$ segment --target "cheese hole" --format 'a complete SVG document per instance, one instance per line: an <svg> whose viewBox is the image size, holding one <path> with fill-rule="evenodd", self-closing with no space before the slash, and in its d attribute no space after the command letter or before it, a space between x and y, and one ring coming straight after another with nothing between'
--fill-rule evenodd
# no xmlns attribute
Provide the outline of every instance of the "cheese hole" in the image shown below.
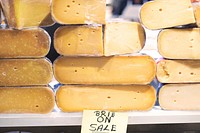
<svg viewBox="0 0 200 133"><path fill-rule="evenodd" d="M190 39L191 42L195 40L194 39Z"/></svg>
<svg viewBox="0 0 200 133"><path fill-rule="evenodd" d="M80 39L81 43L83 40L84 39Z"/></svg>
<svg viewBox="0 0 200 133"><path fill-rule="evenodd" d="M40 106L38 105L34 106L37 108Z"/></svg>
<svg viewBox="0 0 200 133"><path fill-rule="evenodd" d="M93 34L95 32L93 29Z"/></svg>
<svg viewBox="0 0 200 133"><path fill-rule="evenodd" d="M70 5L67 5L68 8L70 8Z"/></svg>
<svg viewBox="0 0 200 133"><path fill-rule="evenodd" d="M109 96L106 98L110 99L112 97Z"/></svg>
<svg viewBox="0 0 200 133"><path fill-rule="evenodd" d="M78 35L81 36L80 32Z"/></svg>
<svg viewBox="0 0 200 133"><path fill-rule="evenodd" d="M67 11L68 10L64 10L65 14Z"/></svg>
<svg viewBox="0 0 200 133"><path fill-rule="evenodd" d="M139 94L141 92L138 91L137 93Z"/></svg>
<svg viewBox="0 0 200 133"><path fill-rule="evenodd" d="M174 104L175 103L178 101L174 100Z"/></svg>
<svg viewBox="0 0 200 133"><path fill-rule="evenodd" d="M36 39L38 36L39 35L35 35Z"/></svg>
<svg viewBox="0 0 200 133"><path fill-rule="evenodd" d="M83 66L82 69L85 69Z"/></svg>
<svg viewBox="0 0 200 133"><path fill-rule="evenodd" d="M76 14L79 15L78 11Z"/></svg>
<svg viewBox="0 0 200 133"><path fill-rule="evenodd" d="M179 72L179 74L182 74L182 72Z"/></svg>
<svg viewBox="0 0 200 133"><path fill-rule="evenodd" d="M82 4L79 3L78 5L80 6Z"/></svg>
<svg viewBox="0 0 200 133"><path fill-rule="evenodd" d="M72 45L70 44L69 42L68 46Z"/></svg>
<svg viewBox="0 0 200 133"><path fill-rule="evenodd" d="M191 48L193 48L193 46L188 46Z"/></svg>
<svg viewBox="0 0 200 133"><path fill-rule="evenodd" d="M71 1L74 3L75 3L75 0Z"/></svg>
<svg viewBox="0 0 200 133"><path fill-rule="evenodd" d="M6 72L2 72L2 75L5 76L6 76Z"/></svg>
<svg viewBox="0 0 200 133"><path fill-rule="evenodd" d="M137 98L134 98L135 101Z"/></svg>
<svg viewBox="0 0 200 133"><path fill-rule="evenodd" d="M17 71L17 67L14 67L13 70L16 71Z"/></svg>
<svg viewBox="0 0 200 133"><path fill-rule="evenodd" d="M188 6L188 8L192 8L192 6Z"/></svg>
<svg viewBox="0 0 200 133"><path fill-rule="evenodd" d="M76 72L77 72L77 70L73 71Z"/></svg>
<svg viewBox="0 0 200 133"><path fill-rule="evenodd" d="M179 91L180 90L175 91L178 93Z"/></svg>
<svg viewBox="0 0 200 133"><path fill-rule="evenodd" d="M191 74L190 72L190 75L194 75L193 71Z"/></svg>
<svg viewBox="0 0 200 133"><path fill-rule="evenodd" d="M160 13L163 9L161 8L159 9Z"/></svg>

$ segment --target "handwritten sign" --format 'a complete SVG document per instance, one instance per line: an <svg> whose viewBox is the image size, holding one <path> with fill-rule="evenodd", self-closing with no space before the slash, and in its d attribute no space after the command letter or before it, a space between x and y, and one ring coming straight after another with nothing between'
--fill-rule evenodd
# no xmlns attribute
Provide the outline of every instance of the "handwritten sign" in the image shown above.
<svg viewBox="0 0 200 133"><path fill-rule="evenodd" d="M82 133L126 133L128 121L128 114L126 113L113 112L105 111L89 110L85 110L83 113L82 125L81 132Z"/></svg>

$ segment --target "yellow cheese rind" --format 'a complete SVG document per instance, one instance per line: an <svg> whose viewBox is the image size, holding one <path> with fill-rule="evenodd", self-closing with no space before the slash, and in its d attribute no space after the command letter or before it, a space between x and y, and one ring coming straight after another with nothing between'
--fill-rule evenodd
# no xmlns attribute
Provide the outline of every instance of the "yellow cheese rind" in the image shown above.
<svg viewBox="0 0 200 133"><path fill-rule="evenodd" d="M192 6L190 0L183 0L179 1L171 0L153 0L155 1L146 2L141 8L140 13L140 17L141 21L146 28L154 30L156 29L160 29L172 27L185 25L190 24L192 24L196 22L194 16L194 14Z"/></svg>
<svg viewBox="0 0 200 133"><path fill-rule="evenodd" d="M200 61L196 60L161 60L157 65L157 71L156 75L159 81L163 83L196 83L200 82Z"/></svg>
<svg viewBox="0 0 200 133"><path fill-rule="evenodd" d="M53 91L48 87L0 87L0 113L32 113L43 114L50 113L53 109L55 104L55 100Z"/></svg>
<svg viewBox="0 0 200 133"><path fill-rule="evenodd" d="M1 59L0 62L0 86L24 86L43 85L47 85L52 79L53 72L52 71L52 65L49 61L44 58L40 58L42 59Z"/></svg>
<svg viewBox="0 0 200 133"><path fill-rule="evenodd" d="M200 33L199 35L200 29L198 28L189 28L187 29L168 29L161 31L158 37L158 48L159 52L163 57L171 59L200 59Z"/></svg>
<svg viewBox="0 0 200 133"><path fill-rule="evenodd" d="M164 86L163 86L160 91L159 94L159 102L161 107L166 110L200 110L200 101L199 97L200 93L200 84L168 84Z"/></svg>
<svg viewBox="0 0 200 133"><path fill-rule="evenodd" d="M54 46L57 52L62 55L69 56L75 56L79 55L80 56L87 55L98 56L102 56L103 54L103 49L102 30L102 26L64 26L59 28L58 28L54 34Z"/></svg>
<svg viewBox="0 0 200 133"><path fill-rule="evenodd" d="M49 26L54 24L53 19L52 21L50 10L51 0L10 0L1 0L2 7L6 18L8 23L9 27L19 29L31 27L45 26Z"/></svg>
<svg viewBox="0 0 200 133"><path fill-rule="evenodd" d="M0 58L38 58L46 56L48 54L50 47L51 40L47 32L42 29L31 29L17 30L5 29L1 29L0 32L0 54Z"/></svg>
<svg viewBox="0 0 200 133"><path fill-rule="evenodd" d="M127 54L136 53L140 51L144 46L145 42L145 32L143 27L139 23L135 22L123 22L118 21L114 22L107 22L105 26L104 37L104 52L105 56L116 55L123 54Z"/></svg>
<svg viewBox="0 0 200 133"><path fill-rule="evenodd" d="M56 98L57 106L64 112L80 112L84 110L100 110L121 111L144 111L149 110L154 106L156 99L156 93L155 89L151 86L146 85L142 86L137 85L117 86L81 86L82 85L74 86L70 85L68 86L61 86L58 90L56 94Z"/></svg>
<svg viewBox="0 0 200 133"><path fill-rule="evenodd" d="M94 23L101 24L105 24L106 6L106 0L92 0L88 1L82 0L52 0L52 6L51 10L52 16L56 22L60 23L61 24L90 24Z"/></svg>
<svg viewBox="0 0 200 133"><path fill-rule="evenodd" d="M54 63L54 75L58 82L62 83L63 84L149 84L154 78L156 70L156 65L154 59L148 56L116 56L112 57L61 57L57 59Z"/></svg>

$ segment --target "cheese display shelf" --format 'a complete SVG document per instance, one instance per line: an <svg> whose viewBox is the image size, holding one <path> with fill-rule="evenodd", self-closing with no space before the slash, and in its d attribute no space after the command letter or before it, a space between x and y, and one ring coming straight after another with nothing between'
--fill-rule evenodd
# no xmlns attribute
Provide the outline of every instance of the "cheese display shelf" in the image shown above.
<svg viewBox="0 0 200 133"><path fill-rule="evenodd" d="M34 114L1 114L0 117L0 127L30 127L57 126L79 126L81 125L82 117L82 113L67 113L57 112L53 112L49 114L40 114L42 115ZM187 124L194 123L200 123L200 111L165 111L160 109L160 107L155 106L151 111L143 112L128 112L129 116L128 124L130 125L157 124L174 124L189 123Z"/></svg>

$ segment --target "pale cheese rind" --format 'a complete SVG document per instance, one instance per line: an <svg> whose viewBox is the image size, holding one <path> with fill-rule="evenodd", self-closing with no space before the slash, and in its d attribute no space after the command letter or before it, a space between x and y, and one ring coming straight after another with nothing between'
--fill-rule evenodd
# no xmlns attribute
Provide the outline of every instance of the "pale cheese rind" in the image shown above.
<svg viewBox="0 0 200 133"><path fill-rule="evenodd" d="M159 101L161 108L165 109L166 110L200 110L200 101L199 97L200 93L200 84L167 84L162 87L159 93Z"/></svg>
<svg viewBox="0 0 200 133"><path fill-rule="evenodd" d="M200 29L198 28L189 28L187 29L166 29L160 32L159 36L158 37L158 50L161 55L166 58L171 59L200 59L200 33Z"/></svg>
<svg viewBox="0 0 200 133"><path fill-rule="evenodd" d="M57 59L54 63L54 75L57 81L63 84L149 84L154 78L156 70L156 65L154 59L153 59L149 56L116 56L112 57L61 57Z"/></svg>
<svg viewBox="0 0 200 133"><path fill-rule="evenodd" d="M95 23L100 24L105 24L106 8L106 0L91 0L87 1L83 0L52 0L52 6L51 10L52 16L56 22L60 23L61 24L91 24Z"/></svg>
<svg viewBox="0 0 200 133"><path fill-rule="evenodd" d="M44 58L40 58L42 59L1 59L0 62L0 86L24 86L43 85L47 85L51 82L53 74L52 69L52 65L49 61Z"/></svg>
<svg viewBox="0 0 200 133"><path fill-rule="evenodd" d="M154 106L156 99L156 93L155 89L151 86L145 85L144 86L136 85L114 86L116 85L110 86L102 86L96 85L92 86L78 85L74 86L70 85L69 86L65 85L67 86L61 86L58 90L56 94L56 98L57 106L64 112L80 112L84 110L101 110L122 111L144 111L149 110Z"/></svg>
<svg viewBox="0 0 200 133"><path fill-rule="evenodd" d="M103 54L103 43L102 26L76 26L73 25L69 26L65 26L58 28L54 34L54 46L57 52L62 55L69 56L88 56L86 55L93 56L102 56Z"/></svg>
<svg viewBox="0 0 200 133"><path fill-rule="evenodd" d="M140 51L144 46L145 42L145 33L144 29L140 24L136 22L118 21L112 21L106 23L104 33L104 55L107 56L113 55L128 54L136 53Z"/></svg>
<svg viewBox="0 0 200 133"><path fill-rule="evenodd" d="M37 87L0 87L0 113L13 113L11 114L20 113L32 113L43 114L50 113L53 109L55 104L55 100L53 91L50 89L52 88L39 86Z"/></svg>
<svg viewBox="0 0 200 133"><path fill-rule="evenodd" d="M157 65L157 71L156 75L158 80L163 83L199 83L200 81L200 61L196 60L161 60Z"/></svg>
<svg viewBox="0 0 200 133"><path fill-rule="evenodd" d="M154 30L156 29L160 29L179 26L196 23L193 10L190 0L183 0L179 1L171 0L155 0L153 1L147 2L141 7L140 14L140 18L142 23L146 28Z"/></svg>

